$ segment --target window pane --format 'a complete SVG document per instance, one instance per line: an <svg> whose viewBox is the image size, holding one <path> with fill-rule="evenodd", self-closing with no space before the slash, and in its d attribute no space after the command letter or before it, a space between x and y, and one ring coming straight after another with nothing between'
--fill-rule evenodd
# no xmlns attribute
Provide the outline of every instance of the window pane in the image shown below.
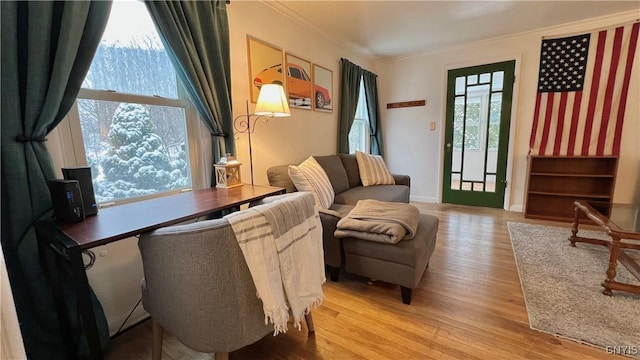
<svg viewBox="0 0 640 360"><path fill-rule="evenodd" d="M363 152L368 152L367 145L367 139L369 135L368 126L368 115L363 81L361 81L358 103L355 116L354 117L354 121L350 130L349 137L349 149L350 153L354 153L357 150Z"/></svg>
<svg viewBox="0 0 640 360"><path fill-rule="evenodd" d="M118 92L153 96L156 95L168 98L178 98L176 75L148 12L143 2L115 1L112 6L110 17L101 41L88 73L82 85L83 88L102 90L113 90Z"/></svg>
<svg viewBox="0 0 640 360"><path fill-rule="evenodd" d="M356 150L363 152L366 152L365 146L364 131L364 122L361 120L354 120L352 127L349 134L349 152L354 154Z"/></svg>
<svg viewBox="0 0 640 360"><path fill-rule="evenodd" d="M142 196L191 187L191 181L185 115L184 109L180 107L149 105L85 99L77 99L78 108L88 166L91 166L96 199L100 203Z"/></svg>

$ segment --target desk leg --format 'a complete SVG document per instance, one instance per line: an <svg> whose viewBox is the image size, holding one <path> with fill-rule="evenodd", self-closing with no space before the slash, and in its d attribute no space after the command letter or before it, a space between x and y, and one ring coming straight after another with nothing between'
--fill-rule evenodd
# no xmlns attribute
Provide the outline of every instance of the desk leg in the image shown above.
<svg viewBox="0 0 640 360"><path fill-rule="evenodd" d="M51 248L51 244L46 237L39 234L38 245L42 263L46 267L49 280L61 330L61 336L64 341L68 360L76 358L76 346L73 334L63 293L61 288L62 284L59 271L59 264L57 261L55 251Z"/></svg>
<svg viewBox="0 0 640 360"><path fill-rule="evenodd" d="M618 253L620 246L620 238L612 237L612 242L609 248L610 252L610 256L608 268L607 273L606 271L607 279L601 284L605 288L602 293L609 296L613 296L612 289L609 284L615 282Z"/></svg>
<svg viewBox="0 0 640 360"><path fill-rule="evenodd" d="M83 324L83 327L86 333L87 342L91 359L102 359L102 354L96 320L91 299L90 291L80 248L74 248L69 250L69 255L73 281L77 296L78 305Z"/></svg>

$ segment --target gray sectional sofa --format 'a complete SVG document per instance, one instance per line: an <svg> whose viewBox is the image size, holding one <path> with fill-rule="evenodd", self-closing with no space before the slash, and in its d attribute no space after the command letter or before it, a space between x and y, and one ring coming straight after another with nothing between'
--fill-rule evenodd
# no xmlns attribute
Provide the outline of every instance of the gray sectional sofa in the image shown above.
<svg viewBox="0 0 640 360"><path fill-rule="evenodd" d="M323 231L324 260L332 281L338 281L340 267L344 265L347 272L396 284L401 286L403 302L410 303L411 297L411 289L415 288L424 271L433 252L438 226L438 217L421 214L417 234L412 240L401 240L399 244L384 244L352 238L339 239L334 237L336 226L341 217L347 215L360 199L369 199L391 202L409 202L410 188L410 178L406 175L393 175L396 185L384 185L362 186L357 160L354 154L340 154L314 157L327 174L335 193L334 204L329 208L337 213L320 213ZM288 174L288 165L278 165L268 169L267 174L270 185L284 188L289 192L297 191Z"/></svg>

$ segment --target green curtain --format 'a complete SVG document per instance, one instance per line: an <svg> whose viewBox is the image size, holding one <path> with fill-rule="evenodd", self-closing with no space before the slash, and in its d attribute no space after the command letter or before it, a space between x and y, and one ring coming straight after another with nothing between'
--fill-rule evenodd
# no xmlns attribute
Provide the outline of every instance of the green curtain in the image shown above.
<svg viewBox="0 0 640 360"><path fill-rule="evenodd" d="M343 57L340 61L341 65L341 89L340 100L338 136L338 153L349 153L349 133L354 120L358 102L361 77L362 79L363 69L357 65L352 63Z"/></svg>
<svg viewBox="0 0 640 360"><path fill-rule="evenodd" d="M366 98L370 135L370 153L372 154L383 155L382 132L380 129L380 117L377 84L377 75L369 71L363 70L363 79Z"/></svg>
<svg viewBox="0 0 640 360"><path fill-rule="evenodd" d="M48 279L40 264L34 225L36 221L50 219L53 215L47 180L55 178L54 168L44 141L45 136L61 121L72 105L89 68L107 22L111 3L101 1L91 2L1 1L1 45L2 51L1 74L1 173L2 189L1 240L27 355L33 359L54 359L66 356ZM102 308L93 294L96 315L104 345L108 344L108 329ZM75 298L68 296L69 310L76 315ZM76 316L72 316L72 326L77 329Z"/></svg>
<svg viewBox="0 0 640 360"><path fill-rule="evenodd" d="M231 103L230 59L229 31L226 5L225 1L145 1L146 5L156 26L171 60L188 94L213 137L213 158L216 163L224 153L235 153L235 145L232 126L233 117ZM215 186L215 176L212 176L212 186Z"/></svg>

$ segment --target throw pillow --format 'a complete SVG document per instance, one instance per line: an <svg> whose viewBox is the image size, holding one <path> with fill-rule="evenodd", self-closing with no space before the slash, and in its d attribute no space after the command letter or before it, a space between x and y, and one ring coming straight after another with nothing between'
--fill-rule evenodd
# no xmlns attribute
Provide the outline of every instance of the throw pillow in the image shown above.
<svg viewBox="0 0 640 360"><path fill-rule="evenodd" d="M317 206L322 209L327 209L333 204L335 193L330 181L325 171L313 157L310 157L297 166L289 165L288 172L291 179L298 191L305 191L313 193L315 200Z"/></svg>
<svg viewBox="0 0 640 360"><path fill-rule="evenodd" d="M358 165L360 175L363 186L378 185L391 185L395 184L394 179L387 167L382 156L378 155L373 155L357 151L356 152L356 158Z"/></svg>

